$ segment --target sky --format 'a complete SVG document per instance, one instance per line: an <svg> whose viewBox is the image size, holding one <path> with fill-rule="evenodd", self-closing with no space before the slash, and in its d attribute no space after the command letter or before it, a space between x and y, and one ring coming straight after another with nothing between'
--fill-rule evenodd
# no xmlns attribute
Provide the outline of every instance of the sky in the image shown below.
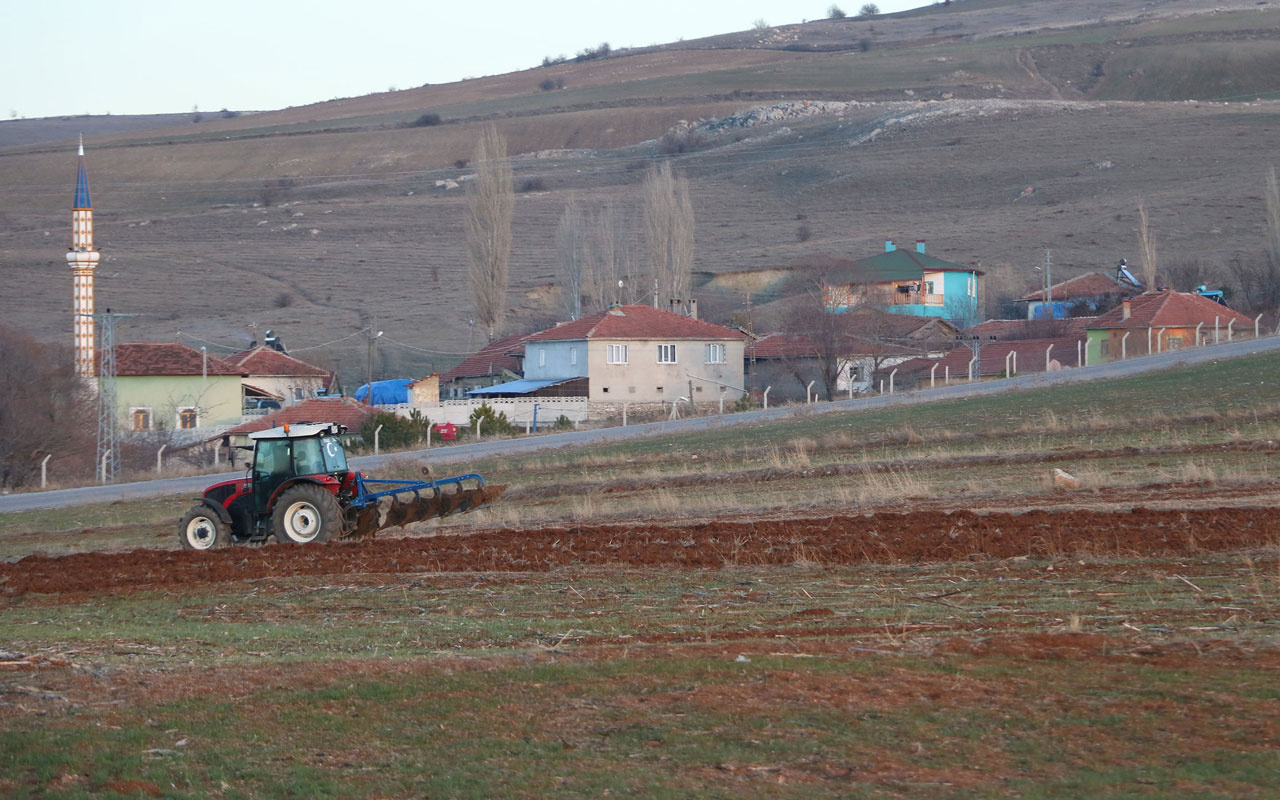
<svg viewBox="0 0 1280 800"><path fill-rule="evenodd" d="M283 2L276 0L215 0L206 3L175 0L14 0L0 15L0 120L83 114L138 114L230 110L273 110L333 99L509 72L539 65L545 56L572 55L607 41L614 49L663 43L749 29L759 19L776 26L825 17L833 0L646 0L642 3L601 0L488 0L390 0ZM879 11L888 13L929 4L920 0L878 0ZM852 17L865 4L837 2Z"/></svg>

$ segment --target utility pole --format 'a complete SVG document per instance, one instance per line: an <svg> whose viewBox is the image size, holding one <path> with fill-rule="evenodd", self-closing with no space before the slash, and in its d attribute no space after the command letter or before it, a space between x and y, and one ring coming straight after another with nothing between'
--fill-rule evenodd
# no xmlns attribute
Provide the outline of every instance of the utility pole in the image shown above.
<svg viewBox="0 0 1280 800"><path fill-rule="evenodd" d="M114 324L115 319L139 316L135 314L113 314L108 307L105 313L81 315L93 317L99 332L98 352L100 356L97 383L97 444L95 466L101 484L114 483L120 471L120 450L118 436L118 416L116 386L117 375Z"/></svg>
<svg viewBox="0 0 1280 800"><path fill-rule="evenodd" d="M371 317L371 323L368 330L369 334L367 356L367 379L366 384L368 391L366 402L371 406L373 393L372 384L372 374L373 362L376 351L376 347L377 339L382 336L382 331L376 330L376 312Z"/></svg>
<svg viewBox="0 0 1280 800"><path fill-rule="evenodd" d="M1045 255L1045 279L1046 283L1045 296L1045 300L1049 310L1050 319L1055 319L1052 303L1051 259L1051 250L1046 248Z"/></svg>

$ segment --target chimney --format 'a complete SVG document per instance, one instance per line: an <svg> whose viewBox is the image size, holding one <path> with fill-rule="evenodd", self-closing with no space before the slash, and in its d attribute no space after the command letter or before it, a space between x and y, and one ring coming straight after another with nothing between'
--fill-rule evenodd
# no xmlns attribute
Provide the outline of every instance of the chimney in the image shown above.
<svg viewBox="0 0 1280 800"><path fill-rule="evenodd" d="M926 253L926 244L924 239L916 239L916 252L922 254Z"/></svg>
<svg viewBox="0 0 1280 800"><path fill-rule="evenodd" d="M892 240L886 240L885 245L885 252L892 252L896 249L894 244Z"/></svg>
<svg viewBox="0 0 1280 800"><path fill-rule="evenodd" d="M1128 320L1131 315L1131 300L1128 298L1124 298L1122 302L1122 320Z"/></svg>
<svg viewBox="0 0 1280 800"><path fill-rule="evenodd" d="M688 316L696 321L698 318L697 299L690 299L689 304L689 311Z"/></svg>

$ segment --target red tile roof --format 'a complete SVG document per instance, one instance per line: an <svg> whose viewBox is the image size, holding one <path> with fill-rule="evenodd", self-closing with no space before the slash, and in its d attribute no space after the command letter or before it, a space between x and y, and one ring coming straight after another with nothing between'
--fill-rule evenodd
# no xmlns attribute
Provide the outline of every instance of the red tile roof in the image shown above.
<svg viewBox="0 0 1280 800"><path fill-rule="evenodd" d="M975 336L981 339L1036 339L1074 337L1084 338L1087 330L1097 318L1093 317L1074 317L1063 319L1037 319L989 320L964 330L959 334L964 338L971 338Z"/></svg>
<svg viewBox="0 0 1280 800"><path fill-rule="evenodd" d="M523 352L522 344L528 334L521 334L493 341L476 353L468 357L452 369L447 371L439 377L442 385L461 378L469 378L486 377L500 374L505 370L518 374L521 368L520 356Z"/></svg>
<svg viewBox="0 0 1280 800"><path fill-rule="evenodd" d="M306 422L334 422L344 425L352 432L358 432L365 421L370 417L379 413L379 409L360 403L349 398L318 398L303 401L266 416L253 419L225 432L228 435L242 435L275 427L288 423L292 424Z"/></svg>
<svg viewBox="0 0 1280 800"><path fill-rule="evenodd" d="M643 305L618 306L530 335L525 341L549 341L591 339L664 339L687 340L720 340L747 339L747 335L738 330Z"/></svg>
<svg viewBox="0 0 1280 800"><path fill-rule="evenodd" d="M955 325L940 317L920 316L893 313L869 306L862 306L846 312L851 318L851 330L857 334L876 338L905 339L953 338L958 331Z"/></svg>
<svg viewBox="0 0 1280 800"><path fill-rule="evenodd" d="M1139 295L1129 300L1130 314L1128 319L1124 319L1124 304L1096 318L1087 326L1091 329L1182 327L1194 328L1198 324L1213 325L1216 318L1219 325L1224 326L1234 319L1236 325L1252 325L1253 320L1245 315L1218 304L1197 294L1163 290Z"/></svg>
<svg viewBox="0 0 1280 800"><path fill-rule="evenodd" d="M301 376L316 377L329 377L330 371L312 365L264 345L260 345L249 350L239 352L227 358L228 362L240 367L250 376L297 377Z"/></svg>
<svg viewBox="0 0 1280 800"><path fill-rule="evenodd" d="M817 351L809 337L778 332L763 334L757 341L747 343L744 353L747 358L770 359L774 358L817 357Z"/></svg>
<svg viewBox="0 0 1280 800"><path fill-rule="evenodd" d="M207 374L220 376L233 375L239 376L244 374L243 370L235 365L211 355L206 356L200 351L183 344L171 342L137 342L116 344L115 351L117 375L123 377L150 376L182 376Z"/></svg>
<svg viewBox="0 0 1280 800"><path fill-rule="evenodd" d="M1061 300L1138 294L1140 290L1133 287L1121 284L1108 275L1098 272L1092 272L1055 284L1051 288L1050 296L1055 300ZM1023 301L1038 302L1043 300L1046 292L1042 289L1019 298Z"/></svg>

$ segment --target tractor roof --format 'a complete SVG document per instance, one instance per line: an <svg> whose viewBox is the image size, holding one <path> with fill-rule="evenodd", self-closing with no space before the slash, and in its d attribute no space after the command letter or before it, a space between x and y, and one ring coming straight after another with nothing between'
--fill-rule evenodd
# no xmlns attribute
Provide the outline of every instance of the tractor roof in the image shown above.
<svg viewBox="0 0 1280 800"><path fill-rule="evenodd" d="M307 438L325 435L340 435L346 431L346 427L336 423L329 422L323 423L305 422L288 423L281 426L248 434L249 438L254 440L265 439L284 439Z"/></svg>

